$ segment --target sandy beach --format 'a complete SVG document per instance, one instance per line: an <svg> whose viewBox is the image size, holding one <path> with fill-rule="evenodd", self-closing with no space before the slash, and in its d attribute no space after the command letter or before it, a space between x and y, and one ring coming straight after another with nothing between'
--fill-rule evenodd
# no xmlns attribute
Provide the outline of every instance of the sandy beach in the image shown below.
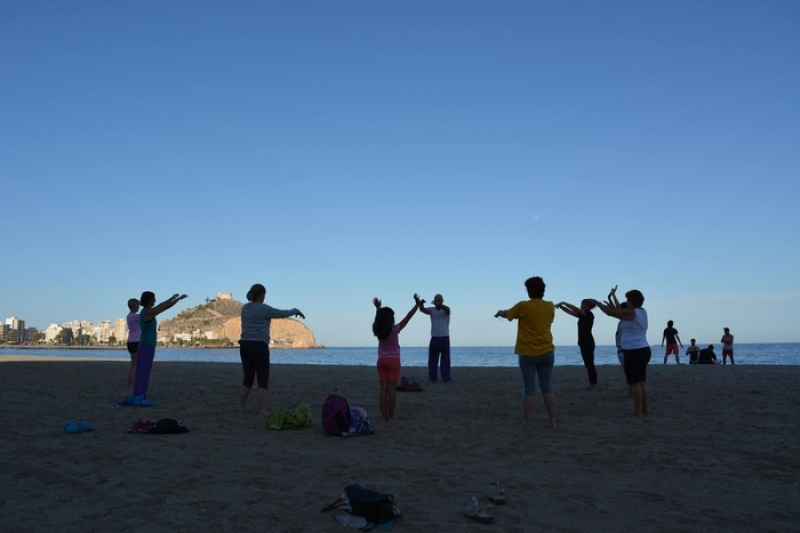
<svg viewBox="0 0 800 533"><path fill-rule="evenodd" d="M517 368L455 368L453 383L427 385L424 368L406 368L402 374L416 378L426 389L420 393L398 393L397 422L380 421L377 377L373 367L272 365L269 408L309 403L314 420L311 429L269 432L256 414L238 414L235 397L241 380L239 364L155 362L149 396L160 404L150 408L114 407L125 394L126 362L2 355L0 369L4 421L0 441L0 529L7 533L58 531L137 532L143 531L320 532L347 530L320 509L338 497L346 484L355 483L395 495L405 516L394 525L395 531L618 532L797 532L800 521L800 366L649 366L651 417L632 419L620 367L599 366L600 392L585 393L586 377L583 367L555 367L554 382L560 427L549 430L538 394L533 431L518 428L521 417L520 377ZM319 417L325 396L335 391L369 411L376 434L351 438L325 437ZM491 481L500 481L507 493L507 505L493 507L494 525L482 525L464 518L463 510L473 496L482 497ZM179 418L191 431L181 435L129 435L126 430L137 418L154 419ZM63 432L65 423L84 420L96 430L74 435Z"/></svg>

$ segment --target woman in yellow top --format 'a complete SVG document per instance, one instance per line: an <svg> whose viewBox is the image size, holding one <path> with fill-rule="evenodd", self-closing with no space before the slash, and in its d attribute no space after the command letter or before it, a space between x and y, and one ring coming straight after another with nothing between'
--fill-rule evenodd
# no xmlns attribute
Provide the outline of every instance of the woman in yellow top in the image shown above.
<svg viewBox="0 0 800 533"><path fill-rule="evenodd" d="M510 320L518 319L518 329L515 352L518 356L523 382L523 406L524 420L522 427L530 429L534 406L535 378L538 374L540 389L542 393L551 428L557 427L555 416L555 397L551 387L551 378L554 361L554 349L551 328L555 313L555 308L552 302L544 300L545 284L542 278L537 276L526 280L525 285L530 300L521 301L508 310L499 310L495 316Z"/></svg>

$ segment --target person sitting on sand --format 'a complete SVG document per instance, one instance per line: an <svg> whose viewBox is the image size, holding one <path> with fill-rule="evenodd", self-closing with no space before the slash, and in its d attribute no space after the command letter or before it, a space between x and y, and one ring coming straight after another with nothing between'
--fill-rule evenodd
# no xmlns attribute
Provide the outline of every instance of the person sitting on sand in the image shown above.
<svg viewBox="0 0 800 533"><path fill-rule="evenodd" d="M139 321L138 312L140 307L138 299L130 298L127 303L129 309L129 313L126 318L128 328L127 349L130 356L131 364L128 371L127 384L127 389L133 389L135 383L136 369L137 352L141 334L141 329L139 325Z"/></svg>
<svg viewBox="0 0 800 533"><path fill-rule="evenodd" d="M700 350L698 357L698 364L718 364L717 358L714 352L714 346L710 344L707 348Z"/></svg>
<svg viewBox="0 0 800 533"><path fill-rule="evenodd" d="M593 337L592 330L594 320L594 316L591 311L595 306L594 302L589 299L582 300L580 308L563 301L555 305L555 307L578 319L578 343L583 361L588 373L589 383L588 391L596 391L598 377L594 362L595 341Z"/></svg>
<svg viewBox="0 0 800 533"><path fill-rule="evenodd" d="M698 359L699 349L696 345L696 339L691 339L690 341L691 345L687 348L686 353L689 358L689 364L698 364Z"/></svg>
<svg viewBox="0 0 800 533"><path fill-rule="evenodd" d="M646 311L642 306L644 302L644 295L639 290L632 290L625 293L627 308L616 307L609 301L603 303L595 301L597 305L605 314L619 319L622 332L621 342L623 350L626 381L630 385L634 406L633 416L649 415L648 396L646 385L646 369L651 357L651 349L646 337L648 326L648 316Z"/></svg>
<svg viewBox="0 0 800 533"><path fill-rule="evenodd" d="M515 352L518 356L518 362L522 376L523 386L523 428L531 428L534 405L535 379L538 374L540 388L551 428L557 427L555 412L555 398L551 385L551 380L554 361L554 347L551 329L555 314L555 307L552 302L543 300L545 284L542 278L537 276L526 280L525 285L529 300L519 302L509 309L496 311L495 318L501 317L511 321L518 318L518 326Z"/></svg>
<svg viewBox="0 0 800 533"><path fill-rule="evenodd" d="M157 321L156 316L172 307L179 301L186 298L186 294L180 295L176 293L167 300L155 306L156 299L154 293L150 291L144 291L138 301L142 307L139 317L139 325L141 330L140 341L137 348L136 373L134 388L134 397L146 398L157 342Z"/></svg>
<svg viewBox="0 0 800 533"><path fill-rule="evenodd" d="M269 348L271 319L298 316L304 319L304 314L296 308L285 310L276 309L264 303L266 289L264 285L256 283L250 289L246 295L248 302L242 306L241 315L240 357L243 370L243 380L238 394L239 408L239 413L247 413L246 407L249 394L256 379L258 384L257 396L258 402L258 414L262 416L269 416L266 409L268 396L268 385L270 369L270 355Z"/></svg>

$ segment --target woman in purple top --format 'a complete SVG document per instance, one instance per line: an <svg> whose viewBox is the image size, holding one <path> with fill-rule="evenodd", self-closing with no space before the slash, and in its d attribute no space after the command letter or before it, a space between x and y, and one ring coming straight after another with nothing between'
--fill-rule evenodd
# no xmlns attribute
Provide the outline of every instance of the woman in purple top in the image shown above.
<svg viewBox="0 0 800 533"><path fill-rule="evenodd" d="M394 311L388 307L383 307L380 299L374 297L373 302L376 308L376 316L372 327L374 335L379 339L377 367L380 383L380 389L379 404L384 420L391 421L394 417L396 398L396 388L400 375L400 357L399 334L405 327L424 301L414 294L415 305L399 324L395 324Z"/></svg>
<svg viewBox="0 0 800 533"><path fill-rule="evenodd" d="M138 312L140 307L139 300L132 298L128 300L129 313L126 318L128 328L127 349L130 355L131 364L128 372L127 389L133 389L135 383L136 371L137 354L141 333Z"/></svg>

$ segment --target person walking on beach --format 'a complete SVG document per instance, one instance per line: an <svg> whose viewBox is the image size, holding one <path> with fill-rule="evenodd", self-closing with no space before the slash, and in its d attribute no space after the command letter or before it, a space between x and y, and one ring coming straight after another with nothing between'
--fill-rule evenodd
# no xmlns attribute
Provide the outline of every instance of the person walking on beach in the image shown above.
<svg viewBox="0 0 800 533"><path fill-rule="evenodd" d="M545 284L542 278L537 276L525 280L525 286L530 300L520 301L509 309L496 311L495 318L502 317L510 321L518 319L518 327L515 348L522 377L523 407L523 418L522 428L531 428L534 407L535 380L538 375L540 388L551 428L557 428L555 413L555 396L552 390L551 381L554 358L554 348L551 329L555 314L555 307L552 302L544 300Z"/></svg>
<svg viewBox="0 0 800 533"><path fill-rule="evenodd" d="M725 365L728 356L730 355L731 365L734 365L734 354L733 350L734 336L730 332L729 328L725 327L724 330L724 334L722 337L720 342L723 344L722 353L722 364Z"/></svg>
<svg viewBox="0 0 800 533"><path fill-rule="evenodd" d="M682 348L682 344L677 330L673 326L673 321L669 320L667 324L667 328L664 329L662 337L662 346L663 348L666 339L666 348L664 358L664 363L666 365L670 354L675 354L676 364L680 364L679 357L679 347Z"/></svg>
<svg viewBox="0 0 800 533"><path fill-rule="evenodd" d="M433 307L424 307L424 300L420 300L419 310L424 314L429 315L431 320L431 339L429 345L429 353L428 364L429 380L433 382L437 381L437 367L441 367L441 377L444 382L449 382L451 378L450 343L449 334L450 307L445 305L441 294L436 294L433 299Z"/></svg>
<svg viewBox="0 0 800 533"><path fill-rule="evenodd" d="M621 344L623 349L624 365L626 380L630 387L634 405L634 416L649 415L648 396L646 386L646 369L651 357L651 350L646 336L648 327L648 319L646 310L642 307L644 300L643 294L637 290L632 290L625 293L627 307L616 306L610 301L603 303L595 301L596 305L606 314L619 319L622 332Z"/></svg>
<svg viewBox="0 0 800 533"><path fill-rule="evenodd" d="M689 364L697 364L698 362L699 349L696 345L696 339L691 339L690 342L691 343L689 347L687 347L686 354L689 358Z"/></svg>
<svg viewBox="0 0 800 533"><path fill-rule="evenodd" d="M578 345L586 368L588 373L589 382L589 386L586 391L597 391L597 373L594 362L595 341L593 337L592 331L594 320L594 316L591 311L595 306L594 302L589 299L582 300L580 308L566 302L559 302L555 307L578 319Z"/></svg>
<svg viewBox="0 0 800 533"><path fill-rule="evenodd" d="M257 395L258 405L258 415L267 416L268 385L270 370L270 353L269 348L271 319L295 316L305 319L305 315L299 309L280 310L264 304L266 289L264 285L257 283L251 287L246 296L248 302L242 306L241 315L240 356L243 372L243 380L238 395L239 413L247 413L246 407L249 394L255 381L258 383Z"/></svg>
<svg viewBox="0 0 800 533"><path fill-rule="evenodd" d="M157 342L157 321L156 316L172 307L179 301L186 298L186 294L180 295L176 293L167 300L155 306L156 299L154 293L150 291L144 291L141 296L139 302L142 308L139 314L139 324L141 332L139 344L137 348L136 377L134 387L134 397L146 398Z"/></svg>
<svg viewBox="0 0 800 533"><path fill-rule="evenodd" d="M399 334L406 326L417 310L423 306L425 302L415 293L413 297L416 304L399 323L395 325L395 318L394 311L389 307L383 307L380 299L376 297L372 301L377 310L372 328L373 333L378 339L378 350L377 369L380 382L379 405L384 420L389 421L394 420L396 400L396 388L400 375L401 368Z"/></svg>
<svg viewBox="0 0 800 533"><path fill-rule="evenodd" d="M131 364L129 368L127 380L127 389L133 389L135 383L137 354L138 346L140 341L141 331L138 313L140 307L138 299L130 298L127 303L129 310L126 320L128 329L127 348L130 356Z"/></svg>

